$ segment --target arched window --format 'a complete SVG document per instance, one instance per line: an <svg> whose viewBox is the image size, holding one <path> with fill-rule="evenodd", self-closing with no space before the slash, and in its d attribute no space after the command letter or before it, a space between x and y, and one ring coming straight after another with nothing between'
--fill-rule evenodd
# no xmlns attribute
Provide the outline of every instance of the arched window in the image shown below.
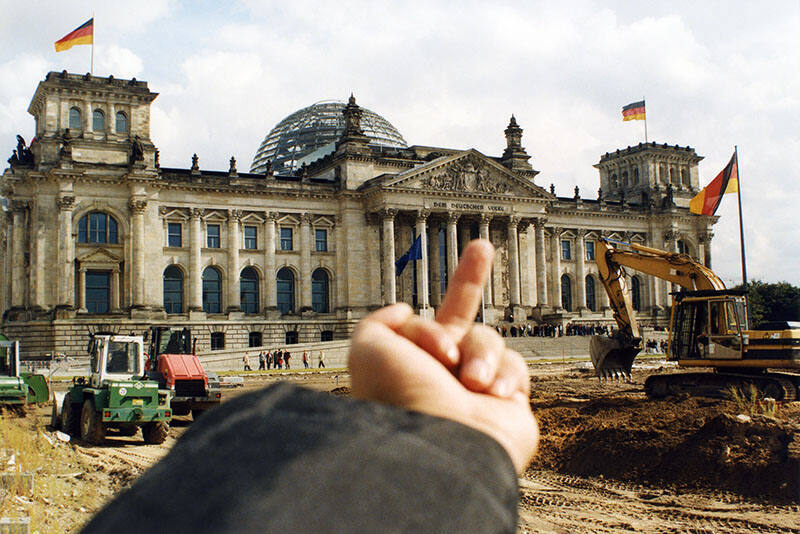
<svg viewBox="0 0 800 534"><path fill-rule="evenodd" d="M277 304L278 310L283 314L295 312L295 281L293 272L288 268L284 267L277 272Z"/></svg>
<svg viewBox="0 0 800 534"><path fill-rule="evenodd" d="M172 265L165 269L163 276L163 297L164 307L167 314L175 314L183 312L183 273L179 267Z"/></svg>
<svg viewBox="0 0 800 534"><path fill-rule="evenodd" d="M618 188L619 186L618 178L616 173L615 173L611 175L611 184L614 189Z"/></svg>
<svg viewBox="0 0 800 534"><path fill-rule="evenodd" d="M641 284L640 280L638 276L634 276L631 280L631 295L632 305L635 311L641 311Z"/></svg>
<svg viewBox="0 0 800 534"><path fill-rule="evenodd" d="M105 131L105 120L103 111L99 109L95 109L93 112L93 116L92 127L93 131Z"/></svg>
<svg viewBox="0 0 800 534"><path fill-rule="evenodd" d="M639 184L640 178L639 168L634 168L633 173L633 181L634 185L635 185Z"/></svg>
<svg viewBox="0 0 800 534"><path fill-rule="evenodd" d="M81 113L80 109L76 107L72 107L69 111L68 127L72 130L82 130L82 122Z"/></svg>
<svg viewBox="0 0 800 534"><path fill-rule="evenodd" d="M688 245L682 240L678 240L676 244L677 244L677 249L679 253L686 254L690 254Z"/></svg>
<svg viewBox="0 0 800 534"><path fill-rule="evenodd" d="M667 182L667 175L666 166L662 165L661 165L659 169L659 174L660 182L666 184Z"/></svg>
<svg viewBox="0 0 800 534"><path fill-rule="evenodd" d="M571 312L572 310L572 304L571 281L568 275L564 274L561 278L561 296L562 306L566 311Z"/></svg>
<svg viewBox="0 0 800 534"><path fill-rule="evenodd" d="M312 275L312 310L318 313L329 313L330 309L329 302L329 278L327 272L322 269L316 269Z"/></svg>
<svg viewBox="0 0 800 534"><path fill-rule="evenodd" d="M674 184L678 184L677 175L676 177L675 169L670 167L669 172L669 183Z"/></svg>
<svg viewBox="0 0 800 534"><path fill-rule="evenodd" d="M586 307L592 311L596 311L596 304L595 283L594 279L592 275L587 275L585 279L586 297Z"/></svg>
<svg viewBox="0 0 800 534"><path fill-rule="evenodd" d="M116 220L111 216L102 212L91 212L80 219L78 225L78 243L118 244L118 226Z"/></svg>
<svg viewBox="0 0 800 534"><path fill-rule="evenodd" d="M259 277L257 271L251 267L247 267L241 271L240 280L240 292L241 308L244 313L250 314L254 314L258 313L259 307Z"/></svg>
<svg viewBox="0 0 800 534"><path fill-rule="evenodd" d="M684 186L688 186L690 185L690 181L689 177L688 172L686 169L681 169L681 182Z"/></svg>
<svg viewBox="0 0 800 534"><path fill-rule="evenodd" d="M202 280L202 302L203 310L207 313L221 313L221 274L215 267L208 267L203 271Z"/></svg>
<svg viewBox="0 0 800 534"><path fill-rule="evenodd" d="M116 113L116 122L115 127L116 133L121 133L123 134L128 132L128 122L126 114L120 111Z"/></svg>
<svg viewBox="0 0 800 534"><path fill-rule="evenodd" d="M627 171L623 171L622 174L622 180L623 184L625 187L629 186L629 176Z"/></svg>

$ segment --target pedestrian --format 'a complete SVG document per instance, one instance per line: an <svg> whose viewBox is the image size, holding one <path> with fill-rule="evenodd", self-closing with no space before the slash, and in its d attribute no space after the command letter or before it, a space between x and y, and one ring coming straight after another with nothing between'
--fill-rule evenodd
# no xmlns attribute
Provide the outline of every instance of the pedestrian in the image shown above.
<svg viewBox="0 0 800 534"><path fill-rule="evenodd" d="M271 367L273 362L273 356L272 352L268 349L266 356L266 365L268 371Z"/></svg>
<svg viewBox="0 0 800 534"><path fill-rule="evenodd" d="M283 369L283 361L284 363L283 356L283 351L279 351L278 354L278 359L276 364L278 369Z"/></svg>
<svg viewBox="0 0 800 534"><path fill-rule="evenodd" d="M282 363L282 359L283 353L281 349L279 349L275 352L274 359L274 364L276 369L280 368L278 366L280 360L281 365Z"/></svg>
<svg viewBox="0 0 800 534"><path fill-rule="evenodd" d="M325 356L323 350L320 350L319 357L319 361L318 368L325 368Z"/></svg>
<svg viewBox="0 0 800 534"><path fill-rule="evenodd" d="M243 361L244 370L247 371L252 371L251 366L250 368L250 363L248 355L245 353L242 359Z"/></svg>
<svg viewBox="0 0 800 534"><path fill-rule="evenodd" d="M291 356L290 351L286 350L284 353L284 360L286 369L290 369L290 360Z"/></svg>
<svg viewBox="0 0 800 534"><path fill-rule="evenodd" d="M303 365L304 363L304 368L309 368L309 363L307 351L304 350L303 352L302 359Z"/></svg>
<svg viewBox="0 0 800 534"><path fill-rule="evenodd" d="M259 354L259 366L258 370L265 370L266 368L266 362L265 355L263 351L262 350Z"/></svg>

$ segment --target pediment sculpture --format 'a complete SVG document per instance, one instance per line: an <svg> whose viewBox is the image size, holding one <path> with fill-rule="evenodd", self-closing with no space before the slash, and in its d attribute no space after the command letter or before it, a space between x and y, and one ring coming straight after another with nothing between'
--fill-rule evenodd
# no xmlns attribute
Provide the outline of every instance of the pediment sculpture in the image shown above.
<svg viewBox="0 0 800 534"><path fill-rule="evenodd" d="M496 174L491 172L488 166L478 164L470 159L465 159L460 161L456 161L433 174L422 178L421 183L431 189L470 192L477 192L499 194L513 193L511 185Z"/></svg>

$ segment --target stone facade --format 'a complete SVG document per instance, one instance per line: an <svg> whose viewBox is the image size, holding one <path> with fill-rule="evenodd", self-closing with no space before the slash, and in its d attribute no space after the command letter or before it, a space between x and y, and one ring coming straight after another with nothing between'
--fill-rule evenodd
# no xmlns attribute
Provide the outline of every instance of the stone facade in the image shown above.
<svg viewBox="0 0 800 534"><path fill-rule="evenodd" d="M489 157L477 151L420 146L389 148L372 145L360 129L360 108L352 97L344 111L346 128L334 152L288 176L239 173L232 157L228 171L202 171L196 155L188 168L162 168L150 134L149 106L156 97L145 82L50 72L38 86L28 110L36 119L36 137L29 147L17 147L27 158L12 158L0 181L8 209L0 219L1 309L5 334L20 341L28 357L51 352L83 354L87 330L143 331L149 324L171 323L191 326L201 351L213 346L230 348L347 338L358 318L387 303L406 301L428 316L439 302L465 243L478 236L490 239L498 250L492 277L484 292L485 320L609 321L608 303L592 260L595 240L602 236L691 254L710 265L713 217L690 215L687 202L698 190L697 163L702 159L689 147L642 144L602 156L598 165L601 187L597 199L560 197L536 184L537 175L521 142L523 133L513 116L505 133L507 147L501 157ZM666 283L636 274L631 280L643 322L664 322L669 298ZM395 260L408 249L417 235L422 235L422 258L395 276Z"/></svg>

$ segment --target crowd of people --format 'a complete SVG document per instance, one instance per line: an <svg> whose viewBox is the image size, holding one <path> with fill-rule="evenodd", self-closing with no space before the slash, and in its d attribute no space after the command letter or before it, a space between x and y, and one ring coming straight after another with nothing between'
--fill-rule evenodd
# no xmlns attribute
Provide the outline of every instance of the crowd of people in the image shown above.
<svg viewBox="0 0 800 534"><path fill-rule="evenodd" d="M531 323L504 325L496 325L495 330L504 337L548 337L575 336L608 335L612 334L612 328L607 324L587 324L570 322L565 325L558 325L545 323L532 325Z"/></svg>
<svg viewBox="0 0 800 534"><path fill-rule="evenodd" d="M292 355L289 350L282 349L278 349L274 351L270 350L260 352L258 356L259 365L258 370L283 369L291 369L291 363ZM310 355L308 351L304 350L302 354L302 361L304 368L308 369L311 365L311 360L314 350ZM325 368L325 356L323 350L319 350L317 356L318 368ZM245 371L253 370L250 366L249 356L245 354L242 359Z"/></svg>

